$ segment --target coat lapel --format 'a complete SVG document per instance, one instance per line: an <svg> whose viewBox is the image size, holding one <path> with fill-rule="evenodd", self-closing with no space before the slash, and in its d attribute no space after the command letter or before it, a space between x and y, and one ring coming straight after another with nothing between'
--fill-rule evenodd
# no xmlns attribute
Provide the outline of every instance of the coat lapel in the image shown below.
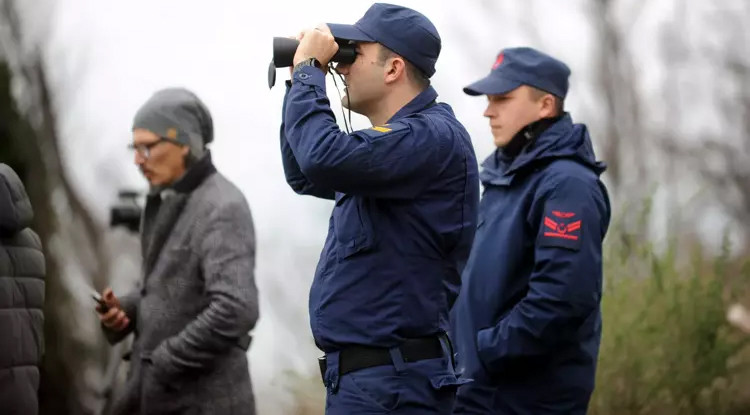
<svg viewBox="0 0 750 415"><path fill-rule="evenodd" d="M176 193L161 200L161 196L157 195L152 198L149 202L153 202L157 205L150 209L147 204L142 243L145 275L148 275L152 270L158 256L161 251L175 224L179 218L186 204L189 194L181 193ZM151 218L147 217L150 212Z"/></svg>
<svg viewBox="0 0 750 415"><path fill-rule="evenodd" d="M143 215L141 234L141 245L145 277L151 272L161 251L183 210L192 191L196 188L208 177L216 172L209 152L194 165L190 167L184 176L168 189L151 195L147 199L146 205Z"/></svg>

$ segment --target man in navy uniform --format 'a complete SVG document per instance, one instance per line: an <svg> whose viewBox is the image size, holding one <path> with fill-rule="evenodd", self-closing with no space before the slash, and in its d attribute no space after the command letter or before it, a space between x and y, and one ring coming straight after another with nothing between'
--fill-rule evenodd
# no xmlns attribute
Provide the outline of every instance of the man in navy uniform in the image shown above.
<svg viewBox="0 0 750 415"><path fill-rule="evenodd" d="M602 244L610 219L610 206L606 190L599 178L605 167L596 161L587 129L584 125L575 123L562 107L568 88L569 68L560 61L531 48L514 48L501 51L489 75L463 89L468 95L485 95L489 101L483 116L488 118L497 150L483 162L480 178L484 186L477 231L471 255L463 275L463 287L452 315L460 369L464 376L474 381L459 388L455 414L585 414L593 388L601 331L600 301L602 292Z"/></svg>
<svg viewBox="0 0 750 415"><path fill-rule="evenodd" d="M423 14L401 6L375 3L355 25L329 24L303 33L294 60L295 64L282 109L281 148L286 179L295 192L335 200L328 233L310 292L310 322L316 345L326 353L320 363L327 392L326 414L450 414L458 385L448 336L449 313L460 286L460 276L475 232L479 193L478 168L470 137L447 104L436 102L437 93L429 84L442 45L437 30ZM347 134L338 128L326 94L325 69L338 49L338 42L353 42L358 53L353 63L335 67L346 81L347 93L342 105L369 118L373 127Z"/></svg>

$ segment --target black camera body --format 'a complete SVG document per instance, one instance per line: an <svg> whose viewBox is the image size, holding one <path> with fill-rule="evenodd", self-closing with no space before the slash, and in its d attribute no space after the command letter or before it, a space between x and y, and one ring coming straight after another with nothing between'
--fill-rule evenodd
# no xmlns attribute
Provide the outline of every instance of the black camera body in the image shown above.
<svg viewBox="0 0 750 415"><path fill-rule="evenodd" d="M122 190L118 192L119 202L110 208L110 227L113 228L120 226L124 227L130 231L135 233L139 232L142 210L137 201L139 194L138 192L127 190Z"/></svg>
<svg viewBox="0 0 750 415"><path fill-rule="evenodd" d="M268 82L269 88L273 87L275 83L276 73L276 68L289 67L293 65L293 59L300 42L295 39L283 37L273 37L273 58L268 70ZM337 53L332 57L331 61L346 64L353 63L356 58L356 47L348 41L335 39L339 46Z"/></svg>

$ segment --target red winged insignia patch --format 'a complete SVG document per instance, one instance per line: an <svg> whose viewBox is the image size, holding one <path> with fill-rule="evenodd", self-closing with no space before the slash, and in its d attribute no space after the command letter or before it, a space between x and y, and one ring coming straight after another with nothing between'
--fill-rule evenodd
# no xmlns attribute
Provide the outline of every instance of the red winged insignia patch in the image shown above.
<svg viewBox="0 0 750 415"><path fill-rule="evenodd" d="M575 213L569 212L563 212L555 210L553 210L552 213L555 217L566 219L571 218L575 216Z"/></svg>
<svg viewBox="0 0 750 415"><path fill-rule="evenodd" d="M574 213L567 212L553 211L552 214L560 219L555 220L547 216L544 219L544 224L547 229L544 233L544 236L548 237L575 240L579 239L577 232L581 227L581 220L572 221L566 222L561 219L569 219L575 217Z"/></svg>
<svg viewBox="0 0 750 415"><path fill-rule="evenodd" d="M564 210L546 209L540 232L540 240L541 246L552 246L576 250L580 249L581 244L583 220L577 213Z"/></svg>

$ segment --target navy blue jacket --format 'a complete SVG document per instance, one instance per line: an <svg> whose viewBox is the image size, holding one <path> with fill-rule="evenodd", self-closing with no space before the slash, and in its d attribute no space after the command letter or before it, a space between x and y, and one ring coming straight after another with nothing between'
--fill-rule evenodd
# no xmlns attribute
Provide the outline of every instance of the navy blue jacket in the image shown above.
<svg viewBox="0 0 750 415"><path fill-rule="evenodd" d="M436 103L437 93L429 87L396 113L385 125L348 134L339 130L326 95L324 74L316 68L308 67L297 72L284 100L281 131L281 151L287 181L296 192L335 200L327 237L311 288L309 303L311 327L316 344L325 352L334 351L353 344L392 348L407 338L435 335L449 330L449 312L458 293L461 273L468 257L476 226L479 197L478 167L469 135L446 104Z"/></svg>
<svg viewBox="0 0 750 415"><path fill-rule="evenodd" d="M458 351L459 371L475 381L460 388L456 413L497 414L584 414L593 388L601 330L600 300L602 289L602 244L610 219L610 207L606 189L598 177L606 167L596 161L586 127L573 122L567 114L546 130L513 159L498 150L484 162L480 178L484 186L477 231L471 255L463 274L463 287L453 312L453 323Z"/></svg>

